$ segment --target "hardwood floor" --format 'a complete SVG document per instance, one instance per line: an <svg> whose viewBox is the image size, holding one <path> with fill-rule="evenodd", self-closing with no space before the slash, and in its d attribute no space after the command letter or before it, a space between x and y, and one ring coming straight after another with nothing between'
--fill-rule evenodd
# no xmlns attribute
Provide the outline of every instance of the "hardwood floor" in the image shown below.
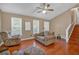
<svg viewBox="0 0 79 59"><path fill-rule="evenodd" d="M77 25L76 25L73 31L68 43L67 44L65 40L56 40L56 42L55 43L48 46L47 47L43 45L36 41L34 40L36 39L26 40L22 41L20 45L12 47L9 47L9 51L12 52L16 50L21 50L31 45L33 45L34 41L38 47L39 46L42 50L43 49L45 53L45 54L50 55L78 55L79 53L79 26Z"/></svg>
<svg viewBox="0 0 79 59"><path fill-rule="evenodd" d="M42 50L43 49L46 55L58 55L65 54L66 51L65 50L66 46L64 45L66 45L64 40L56 40L56 42L55 43L48 46L45 46L41 44L34 39L30 39L32 40L28 40L22 41L20 45L12 47L8 47L10 52L12 52L16 50L23 50L23 49L32 45L33 45L34 41L38 47L39 46Z"/></svg>

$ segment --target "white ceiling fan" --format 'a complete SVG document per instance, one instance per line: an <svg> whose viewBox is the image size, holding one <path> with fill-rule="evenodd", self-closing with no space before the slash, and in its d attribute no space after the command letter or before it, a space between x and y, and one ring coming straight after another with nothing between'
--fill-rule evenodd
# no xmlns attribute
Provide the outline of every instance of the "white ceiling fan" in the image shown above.
<svg viewBox="0 0 79 59"><path fill-rule="evenodd" d="M40 13L41 13L41 12L45 14L46 13L49 11L55 11L51 8L50 10L49 6L50 8L50 4L46 3L42 3L42 5L41 3L39 7L36 7L35 12Z"/></svg>

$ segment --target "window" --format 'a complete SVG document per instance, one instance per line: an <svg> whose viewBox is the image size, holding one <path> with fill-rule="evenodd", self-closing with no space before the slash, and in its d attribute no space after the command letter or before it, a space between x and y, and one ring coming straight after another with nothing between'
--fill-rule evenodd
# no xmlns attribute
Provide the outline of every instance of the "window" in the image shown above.
<svg viewBox="0 0 79 59"><path fill-rule="evenodd" d="M25 22L25 30L31 30L31 23L29 22Z"/></svg>
<svg viewBox="0 0 79 59"><path fill-rule="evenodd" d="M39 20L33 20L33 34L38 33L39 33Z"/></svg>
<svg viewBox="0 0 79 59"><path fill-rule="evenodd" d="M12 17L11 20L11 28L12 26L11 31L12 29L11 35L22 35L22 18Z"/></svg>
<svg viewBox="0 0 79 59"><path fill-rule="evenodd" d="M49 31L49 22L48 21L44 21L44 31Z"/></svg>

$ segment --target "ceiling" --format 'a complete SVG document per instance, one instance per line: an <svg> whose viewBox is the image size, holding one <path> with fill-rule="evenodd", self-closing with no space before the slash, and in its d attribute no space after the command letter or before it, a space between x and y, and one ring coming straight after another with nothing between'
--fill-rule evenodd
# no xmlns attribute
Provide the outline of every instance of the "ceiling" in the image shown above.
<svg viewBox="0 0 79 59"><path fill-rule="evenodd" d="M50 8L54 9L54 11L50 12L49 12L46 14L41 13L33 12L34 11L36 7L40 6L40 3L0 3L0 9L3 11L8 12L15 13L23 15L34 16L40 18L45 18L43 19L49 20L59 15L68 10L74 6L77 4L75 3L50 3Z"/></svg>

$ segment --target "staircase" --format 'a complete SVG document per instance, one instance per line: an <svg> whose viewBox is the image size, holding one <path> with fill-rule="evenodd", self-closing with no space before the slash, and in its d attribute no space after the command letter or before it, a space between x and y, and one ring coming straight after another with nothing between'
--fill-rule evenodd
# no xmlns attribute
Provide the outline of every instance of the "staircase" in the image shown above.
<svg viewBox="0 0 79 59"><path fill-rule="evenodd" d="M78 54L79 56L79 25L76 25L74 28L74 29L69 40L68 45L68 54L76 54L77 55Z"/></svg>
<svg viewBox="0 0 79 59"><path fill-rule="evenodd" d="M70 41L75 40L73 41L77 41L79 38L79 25L76 25L74 28L74 29L69 40Z"/></svg>

